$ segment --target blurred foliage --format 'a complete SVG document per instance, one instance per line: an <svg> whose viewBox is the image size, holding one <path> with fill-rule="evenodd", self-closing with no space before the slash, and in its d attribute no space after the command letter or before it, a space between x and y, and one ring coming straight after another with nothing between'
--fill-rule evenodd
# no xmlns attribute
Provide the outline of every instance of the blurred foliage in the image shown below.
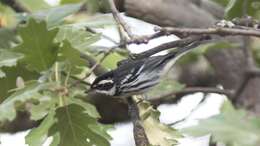
<svg viewBox="0 0 260 146"><path fill-rule="evenodd" d="M227 7L226 6L229 2L231 0L212 0L215 2L223 6L223 7Z"/></svg>
<svg viewBox="0 0 260 146"><path fill-rule="evenodd" d="M39 10L51 8L50 7L44 0L18 0L19 2L29 10L33 12L35 12Z"/></svg>
<svg viewBox="0 0 260 146"><path fill-rule="evenodd" d="M157 96L167 93L172 92L177 92L183 90L185 88L185 84L182 84L175 80L170 78L171 77L165 76L167 77L162 78L161 82L159 83L161 84L159 84L152 89L154 90L149 91L147 95L149 97L151 96L152 97L156 95Z"/></svg>
<svg viewBox="0 0 260 146"><path fill-rule="evenodd" d="M14 47L12 46L16 46L14 45L20 42L19 41L15 33L10 29L4 28L0 28L0 49L8 49Z"/></svg>
<svg viewBox="0 0 260 146"><path fill-rule="evenodd" d="M246 11L246 14L250 16L255 17L260 13L260 1L258 0L247 0L247 4L245 8L244 4L244 0L230 0L226 7L225 12L225 18L228 19L232 19L238 17L238 18L243 16L244 15L243 12Z"/></svg>
<svg viewBox="0 0 260 146"><path fill-rule="evenodd" d="M11 27L15 26L16 22L15 17L15 15L14 17L15 13L12 9L7 6L3 5L0 2L0 28L3 27Z"/></svg>
<svg viewBox="0 0 260 146"><path fill-rule="evenodd" d="M101 64L107 68L110 69L115 69L117 66L117 62L126 58L124 57L118 53L114 52L114 53L109 54L104 60Z"/></svg>
<svg viewBox="0 0 260 146"><path fill-rule="evenodd" d="M2 78L6 76L6 75L1 69L1 67L9 67L16 66L17 62L17 60L18 60L24 57L22 56L24 55L17 53L11 52L7 50L0 49L0 78Z"/></svg>
<svg viewBox="0 0 260 146"><path fill-rule="evenodd" d="M182 130L184 133L187 133L194 136L201 136L209 134L213 134L212 135L214 142L221 142L227 145L234 146L258 146L260 142L260 118L253 117L251 116L243 110L236 110L228 100L226 100L223 104L220 114L209 118L208 119L200 120L198 125L187 128Z"/></svg>
<svg viewBox="0 0 260 146"><path fill-rule="evenodd" d="M220 42L215 42L204 44L201 45L193 49L191 52L184 56L180 59L179 58L178 63L182 64L186 64L190 62L195 62L199 60L199 58L209 51L213 51L217 49L223 49L234 48L239 46L238 44L234 44L226 41L218 41Z"/></svg>

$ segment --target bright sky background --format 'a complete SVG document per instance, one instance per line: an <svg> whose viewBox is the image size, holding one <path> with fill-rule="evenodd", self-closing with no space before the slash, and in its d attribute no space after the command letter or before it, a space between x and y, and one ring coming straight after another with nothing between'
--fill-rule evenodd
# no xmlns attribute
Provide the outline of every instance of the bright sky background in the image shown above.
<svg viewBox="0 0 260 146"><path fill-rule="evenodd" d="M58 4L60 0L45 0L46 2L53 6L57 5Z"/></svg>

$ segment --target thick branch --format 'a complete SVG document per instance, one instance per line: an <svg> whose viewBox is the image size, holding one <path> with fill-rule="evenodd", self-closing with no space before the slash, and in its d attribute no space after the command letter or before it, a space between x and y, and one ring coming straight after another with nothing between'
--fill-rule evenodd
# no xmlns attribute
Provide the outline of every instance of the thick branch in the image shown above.
<svg viewBox="0 0 260 146"><path fill-rule="evenodd" d="M25 12L29 13L30 11L26 8L19 2L16 0L0 0L0 2L1 2L6 5L10 6L13 10L19 13L20 12Z"/></svg>
<svg viewBox="0 0 260 146"><path fill-rule="evenodd" d="M173 34L186 36L187 35L200 35L204 34L211 35L218 35L223 36L230 35L235 36L233 35L247 36L251 36L260 37L260 30L256 29L247 29L229 28L218 27L206 28L180 28L168 27L164 27L166 28L161 28L159 31L165 32L167 34Z"/></svg>
<svg viewBox="0 0 260 146"><path fill-rule="evenodd" d="M188 87L190 88L186 88L180 91L174 91L161 96L153 97L151 101L153 104L158 105L162 103L162 102L169 101L171 103L176 103L181 99L182 99L184 95L190 94L198 92L207 93L212 93L223 94L229 97L233 95L233 91L231 90L227 90L215 88L205 87ZM169 100L169 97L173 97L171 98Z"/></svg>
<svg viewBox="0 0 260 146"><path fill-rule="evenodd" d="M149 142L144 129L140 121L139 113L138 106L137 108L138 100L136 103L135 99L134 99L130 97L129 99L128 97L129 113L129 114L133 123L134 128L133 132L134 130L134 134L135 142L136 146L150 146Z"/></svg>

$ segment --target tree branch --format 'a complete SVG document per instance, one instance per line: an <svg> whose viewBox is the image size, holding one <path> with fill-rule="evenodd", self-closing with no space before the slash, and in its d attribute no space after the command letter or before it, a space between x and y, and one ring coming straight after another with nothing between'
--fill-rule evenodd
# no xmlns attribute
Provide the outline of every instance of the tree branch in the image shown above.
<svg viewBox="0 0 260 146"><path fill-rule="evenodd" d="M166 94L160 96L154 97L150 100L154 105L158 105L167 101L169 103L176 103L184 97L184 95L190 94L198 92L207 93L212 93L223 94L229 97L233 95L234 92L231 90L227 90L215 88L207 87L189 87L177 92L176 91L170 92Z"/></svg>
<svg viewBox="0 0 260 146"><path fill-rule="evenodd" d="M139 101L136 101L134 98L136 97L129 97L128 100L129 114L133 123L134 129L133 128L135 141L136 146L150 146L149 142L144 129L140 121L139 112L137 105Z"/></svg>
<svg viewBox="0 0 260 146"><path fill-rule="evenodd" d="M120 15L120 14L115 5L114 0L108 0L111 10L112 14L114 18L120 27L121 25L123 29L127 34L130 39L133 39L134 38L134 34L131 32L130 28L124 20Z"/></svg>
<svg viewBox="0 0 260 146"><path fill-rule="evenodd" d="M233 35L247 36L251 36L260 37L260 31L257 29L251 29L253 28L247 29L229 28L220 27L204 28L178 28L170 27L166 27L164 28L160 28L158 31L164 32L166 34L172 34L184 36L193 35L203 35L201 34L210 35L214 35L225 36L230 35L235 36Z"/></svg>
<svg viewBox="0 0 260 146"><path fill-rule="evenodd" d="M10 6L13 10L19 13L20 12L25 12L29 13L31 12L18 1L16 0L0 0L0 2L1 2L6 5Z"/></svg>

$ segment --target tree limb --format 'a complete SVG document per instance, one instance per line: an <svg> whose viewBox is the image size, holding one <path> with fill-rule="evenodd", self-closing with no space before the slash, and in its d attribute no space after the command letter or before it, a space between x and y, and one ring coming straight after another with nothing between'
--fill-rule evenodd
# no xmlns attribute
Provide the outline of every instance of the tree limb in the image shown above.
<svg viewBox="0 0 260 146"><path fill-rule="evenodd" d="M134 130L134 134L135 142L136 146L150 146L150 144L145 132L145 131L141 123L139 115L139 111L137 105L139 101L134 98L136 97L132 97L128 98L128 100L129 114L133 123L134 128L133 132Z"/></svg>

